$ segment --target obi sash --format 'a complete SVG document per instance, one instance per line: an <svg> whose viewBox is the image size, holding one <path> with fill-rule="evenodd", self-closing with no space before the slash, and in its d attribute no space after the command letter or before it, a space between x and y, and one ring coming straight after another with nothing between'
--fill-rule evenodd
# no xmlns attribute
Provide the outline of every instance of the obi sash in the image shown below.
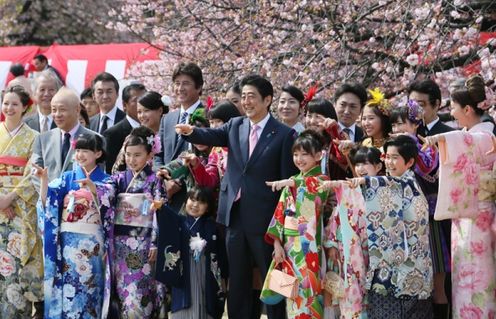
<svg viewBox="0 0 496 319"><path fill-rule="evenodd" d="M152 199L149 194L139 193L121 193L117 195L117 200L115 216L115 225L129 226L141 228L153 228L153 218L154 214L152 208Z"/></svg>
<svg viewBox="0 0 496 319"><path fill-rule="evenodd" d="M0 176L23 176L24 172L24 168L27 164L28 163L28 159L23 157L5 156L0 156Z"/></svg>
<svg viewBox="0 0 496 319"><path fill-rule="evenodd" d="M71 190L64 198L64 206L62 212L61 232L72 232L86 234L96 234L100 232L102 228L101 216L93 195L89 190L85 189Z"/></svg>

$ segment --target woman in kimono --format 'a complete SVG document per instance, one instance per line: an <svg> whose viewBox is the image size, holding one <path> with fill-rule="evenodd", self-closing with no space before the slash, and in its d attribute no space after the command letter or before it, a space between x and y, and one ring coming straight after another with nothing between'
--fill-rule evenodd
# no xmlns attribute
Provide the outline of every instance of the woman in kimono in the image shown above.
<svg viewBox="0 0 496 319"><path fill-rule="evenodd" d="M127 167L126 171L113 174L105 187L110 193L110 209L116 209L113 213L113 245L111 250L113 287L117 300L119 316L123 318L153 318L162 317L167 314L162 313L161 294L157 292L157 282L154 278L154 267L157 255L156 240L156 212L167 199L161 180L154 173L150 165L154 155L160 148L160 141L151 129L142 126L132 130L124 145L125 159Z"/></svg>
<svg viewBox="0 0 496 319"><path fill-rule="evenodd" d="M37 168L37 174L40 179L40 196L41 200L38 206L39 216L45 216L44 223L44 237L45 271L44 289L45 319L66 318L81 318L86 315L92 318L105 318L108 307L109 290L108 261L107 257L109 220L100 214L98 195L85 187L80 187L79 183L83 180L89 179L96 184L101 184L108 177L98 165L104 162L105 158L103 147L103 140L100 136L91 134L82 134L72 143L75 150L75 159L78 164L73 171L65 172L61 177L48 184L47 169Z"/></svg>
<svg viewBox="0 0 496 319"><path fill-rule="evenodd" d="M42 243L37 230L36 203L37 199L37 193L31 181L31 168L28 162L31 155L35 138L38 134L21 121L31 103L29 95L22 86L14 86L7 89L3 95L2 112L6 120L0 124L0 318L30 318L32 314L32 303L42 300L42 280L43 276Z"/></svg>
<svg viewBox="0 0 496 319"><path fill-rule="evenodd" d="M436 210L436 218L452 218L451 238L453 303L453 318L492 318L496 316L496 266L495 237L490 228L494 224L496 210L491 187L492 172L496 159L496 154L491 152L494 124L480 121L484 111L482 105L485 99L485 86L481 76L473 76L467 80L463 88L452 93L451 114L466 131L455 131L426 137L426 145L433 145L438 143L440 155L440 174L438 199ZM445 216L439 216L437 212L450 212Z"/></svg>
<svg viewBox="0 0 496 319"><path fill-rule="evenodd" d="M385 141L391 131L391 125L389 120L389 116L392 108L388 100L386 100L383 93L377 88L373 90L368 90L371 97L363 108L361 121L363 129L367 136L361 143L364 146L371 147L375 147L382 150Z"/></svg>
<svg viewBox="0 0 496 319"><path fill-rule="evenodd" d="M322 155L323 144L320 140L320 135L312 130L307 130L302 132L293 145L293 161L301 173L287 180L266 182L274 190L278 190L284 187L280 199L266 233L265 240L274 245L274 256L268 272L260 298L265 304L275 304L281 301L284 297L269 289L270 273L279 263L286 272L298 279L298 288L297 295L294 299L286 298L286 307L288 318L312 318L319 319L324 317L324 303L321 283L324 278L326 271L325 255L323 251L324 236L323 231L323 207L329 192L317 189L321 182L328 180L327 176L322 174L319 163Z"/></svg>

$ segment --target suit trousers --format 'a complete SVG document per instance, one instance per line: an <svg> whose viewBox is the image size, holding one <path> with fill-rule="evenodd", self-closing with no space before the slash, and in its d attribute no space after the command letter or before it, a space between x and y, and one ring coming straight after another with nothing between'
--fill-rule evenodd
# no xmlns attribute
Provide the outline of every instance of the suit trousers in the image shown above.
<svg viewBox="0 0 496 319"><path fill-rule="evenodd" d="M254 261L260 271L262 279L265 278L272 259L272 255L273 247L265 242L263 234L250 234L246 232L242 226L240 213L239 200L233 204L230 216L230 224L226 232L226 243L229 266L229 289L227 302L228 310L228 315L230 319L250 319L253 305L252 294L252 266ZM285 302L272 306L267 306L267 314L269 319L285 319Z"/></svg>

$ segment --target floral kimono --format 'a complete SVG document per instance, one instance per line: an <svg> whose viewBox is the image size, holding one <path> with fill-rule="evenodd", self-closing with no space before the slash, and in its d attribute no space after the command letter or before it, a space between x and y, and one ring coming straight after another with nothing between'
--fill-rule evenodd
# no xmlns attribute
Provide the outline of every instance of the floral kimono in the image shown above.
<svg viewBox="0 0 496 319"><path fill-rule="evenodd" d="M440 169L439 194L436 210L457 214L466 217L452 219L451 241L452 263L453 318L494 318L496 314L496 266L495 237L491 230L491 225L495 223L495 209L493 189L494 182L492 171L496 161L496 154L486 155L492 146L492 123L481 123L472 127L468 132L456 131L444 133L445 142L439 142L441 168Z"/></svg>
<svg viewBox="0 0 496 319"><path fill-rule="evenodd" d="M153 277L154 265L148 262L148 256L150 249L155 248L156 213L153 209L153 201L166 200L166 194L161 182L155 175L148 164L141 172L133 176L133 172L129 170L112 175L106 186L110 191L111 195L110 209L115 210L112 214L114 222L112 256L112 273L114 292L118 300L120 316L124 318L156 318L160 309L162 296L158 290L160 286Z"/></svg>
<svg viewBox="0 0 496 319"><path fill-rule="evenodd" d="M402 177L365 177L366 183L363 188L363 192L365 200L369 258L369 265L366 280L366 288L371 290L369 299L370 307L369 316L375 318L400 318L401 307L408 303L408 312L427 314L429 305L433 282L433 273L431 256L429 246L428 217L429 218L427 202L418 185L412 171L408 170Z"/></svg>
<svg viewBox="0 0 496 319"><path fill-rule="evenodd" d="M368 245L365 215L365 204L360 188L353 189L346 186L341 186L335 190L337 201L337 206L326 228L327 240L325 244L326 248L338 248L341 266L338 268L345 283L345 297L339 301L339 305L341 318L367 318L365 297L366 293L365 284L368 265Z"/></svg>
<svg viewBox="0 0 496 319"><path fill-rule="evenodd" d="M18 195L10 207L16 215L13 219L8 219L4 212L0 212L0 318L31 318L32 302L42 301L42 280L43 276L42 243L37 230L36 203L38 198L37 193L31 181L31 168L28 162L31 156L34 141L38 133L29 128L26 124L21 124L20 128L11 136L4 124L0 122L0 194L4 195L13 191Z"/></svg>
<svg viewBox="0 0 496 319"><path fill-rule="evenodd" d="M287 314L289 318L323 318L323 299L321 282L325 276L326 270L325 255L323 251L323 207L328 197L328 192L317 191L317 187L324 181L329 179L326 175L322 175L320 166L316 166L304 174L301 173L293 177L296 188L284 188L272 219L269 225L265 238L268 243L273 243L274 239L278 239L284 247L287 263L282 264L287 273L296 277L299 281L298 294L295 299L286 299ZM268 289L268 274L261 295L261 299L264 303L273 304L281 301L284 297ZM270 274L276 265L273 260L268 272Z"/></svg>
<svg viewBox="0 0 496 319"><path fill-rule="evenodd" d="M44 315L45 319L81 318L85 316L89 318L105 318L108 310L110 287L110 278L109 261L107 257L110 222L109 218L101 214L99 206L105 194L100 191L97 197L86 188L81 188L75 181L85 179L87 175L79 165L73 171L65 172L62 177L51 182L48 187L46 207L38 205L39 215L44 216L44 228L45 278L44 282L45 300ZM89 178L96 184L101 184L108 176L98 166L90 173Z"/></svg>

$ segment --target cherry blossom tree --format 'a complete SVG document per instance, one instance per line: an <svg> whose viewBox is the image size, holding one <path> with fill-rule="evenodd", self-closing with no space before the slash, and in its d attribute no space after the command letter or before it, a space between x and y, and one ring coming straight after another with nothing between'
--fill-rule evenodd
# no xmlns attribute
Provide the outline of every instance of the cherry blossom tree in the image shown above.
<svg viewBox="0 0 496 319"><path fill-rule="evenodd" d="M473 1L463 0L445 1L388 0L304 0L300 1L238 0L201 0L147 1L125 0L119 8L115 7L109 13L111 20L107 27L131 33L163 50L159 62L134 65L128 76L142 79L148 87L165 93L170 91L171 73L176 62L187 60L198 63L206 76L205 94L218 95L239 77L250 72L258 72L270 78L277 89L287 83L295 84L305 90L318 81L322 94L329 96L342 81L359 81L370 87L383 87L390 97L403 91L409 82L417 78L428 76L435 78L445 89L452 80L471 72L480 72L487 81L493 80L496 70L495 42L481 39L481 31L491 32L493 25L493 1Z"/></svg>

